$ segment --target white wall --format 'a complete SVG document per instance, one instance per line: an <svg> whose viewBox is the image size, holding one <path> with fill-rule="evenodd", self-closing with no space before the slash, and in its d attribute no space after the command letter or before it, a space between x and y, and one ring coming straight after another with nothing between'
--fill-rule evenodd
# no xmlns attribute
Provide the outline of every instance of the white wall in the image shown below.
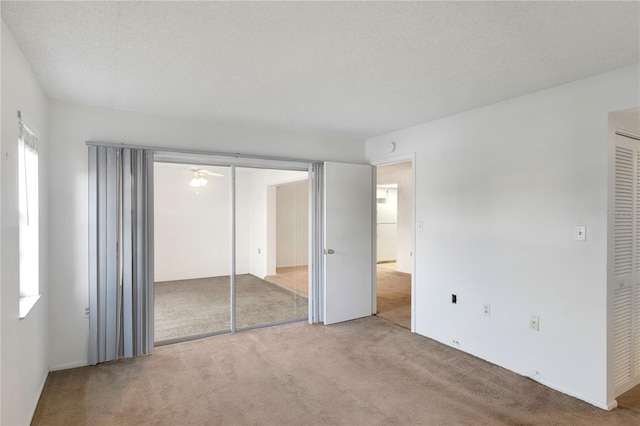
<svg viewBox="0 0 640 426"><path fill-rule="evenodd" d="M276 267L283 267L308 265L308 259L309 211L308 213L309 200L308 196L309 182L305 175L305 180L276 186Z"/></svg>
<svg viewBox="0 0 640 426"><path fill-rule="evenodd" d="M413 179L411 164L409 161L404 168L396 172L398 186L397 201L398 205L397 222L397 253L396 257L397 261L396 267L398 271L406 273L413 273L413 258L412 254L413 248Z"/></svg>
<svg viewBox="0 0 640 426"><path fill-rule="evenodd" d="M251 269L251 255L253 249L251 245L252 233L252 213L259 214L254 211L254 203L252 198L252 194L255 190L254 188L264 186L259 182L252 178L255 170L251 169L236 167L236 274L243 274L250 273ZM266 212L261 213L266 215Z"/></svg>
<svg viewBox="0 0 640 426"><path fill-rule="evenodd" d="M250 193L251 201L250 214L250 250L251 256L250 273L261 278L276 273L277 255L277 217L276 186L284 183L297 181L308 178L308 172L280 170L254 169L252 175L244 180L252 181ZM244 179L239 177L239 182Z"/></svg>
<svg viewBox="0 0 640 426"><path fill-rule="evenodd" d="M50 139L48 125L48 101L31 69L7 28L2 21L1 46L2 57L1 82L1 129L1 210L0 283L0 325L1 329L0 366L0 424L29 424L48 373L48 305L49 299L47 257L48 208L47 197L47 171ZM18 320L19 294L18 176L17 151L18 132L17 119L17 110L22 110L23 120L39 137L39 147L40 285L41 297L26 318Z"/></svg>
<svg viewBox="0 0 640 426"><path fill-rule="evenodd" d="M231 172L229 167L201 166L205 169L224 176L209 176L207 185L200 188L193 188L189 184L194 175L189 171L195 165L156 163L154 169L154 259L155 282L230 275L231 268L231 215L230 198ZM245 272L241 266L237 273L245 273L248 268L248 261L243 263L239 257L236 264L245 266Z"/></svg>
<svg viewBox="0 0 640 426"><path fill-rule="evenodd" d="M191 165L156 163L154 184L155 202L154 235L155 253L155 282L229 275L231 258L230 233L230 169L224 167L202 166L207 170L224 175L224 177L211 177L205 187L195 189L189 186ZM266 276L268 258L275 262L276 247L270 248L267 236L272 232L275 240L275 230L268 227L270 205L267 201L269 189L279 183L306 177L307 172L259 169L236 167L236 274L255 273L262 277ZM276 218L275 208L270 215ZM308 199L304 197L303 202L307 203ZM270 227L275 228L275 221Z"/></svg>
<svg viewBox="0 0 640 426"><path fill-rule="evenodd" d="M191 165L163 163L156 163L154 173L155 215L154 220L155 282L229 275L231 258L230 233L230 167L199 166L225 176L210 177L208 185L197 189L189 186ZM306 172L236 167L236 274L254 273L261 277L275 272L276 256L285 255L284 260L303 263L290 263L285 266L307 263L308 213L308 181L293 184L281 183L308 177ZM277 221L285 221L288 233L284 237L294 248L298 247L298 253L285 251L274 243L286 243L275 236ZM282 205L276 203L276 191L272 195L272 202L268 203L269 191L277 189L292 188L293 192Z"/></svg>
<svg viewBox="0 0 640 426"><path fill-rule="evenodd" d="M367 157L370 161L387 159L386 146L391 139L397 143L396 156L416 153L416 221L424 220L424 231L416 234L416 331L485 359L601 407L611 404L606 395L606 232L608 141L608 112L640 105L639 69L636 65L367 140ZM587 225L587 242L575 242L572 229L578 224ZM529 330L529 315L540 315L540 331ZM483 316L483 303L491 303L491 316ZM451 293L458 294L458 305L450 304Z"/></svg>
<svg viewBox="0 0 640 426"><path fill-rule="evenodd" d="M87 155L86 141L91 140L245 153L300 158L338 160L356 162L364 162L364 146L361 142L342 138L257 128L238 127L175 119L50 101L50 140L52 144L49 179L51 203L50 220L57 225L51 228L50 239L50 329L51 335L50 362L54 369L87 364L88 321L82 313L88 304L88 278Z"/></svg>

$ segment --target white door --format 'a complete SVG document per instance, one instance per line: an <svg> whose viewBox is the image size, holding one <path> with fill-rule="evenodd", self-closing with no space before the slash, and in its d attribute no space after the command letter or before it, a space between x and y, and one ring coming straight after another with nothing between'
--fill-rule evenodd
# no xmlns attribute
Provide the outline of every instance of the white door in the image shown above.
<svg viewBox="0 0 640 426"><path fill-rule="evenodd" d="M610 248L612 256L610 260L609 279L610 293L609 297L613 299L612 310L613 371L614 398L640 383L640 217L638 213L640 209L640 153L639 142L634 139L617 135L615 143L614 167L614 206L612 243Z"/></svg>
<svg viewBox="0 0 640 426"><path fill-rule="evenodd" d="M330 324L363 317L371 315L372 285L372 166L326 162L324 170L325 184L325 223L324 324Z"/></svg>

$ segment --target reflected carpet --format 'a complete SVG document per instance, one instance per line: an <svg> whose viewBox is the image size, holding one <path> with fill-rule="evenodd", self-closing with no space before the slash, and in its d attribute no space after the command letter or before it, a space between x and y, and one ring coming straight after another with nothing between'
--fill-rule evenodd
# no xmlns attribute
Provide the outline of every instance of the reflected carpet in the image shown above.
<svg viewBox="0 0 640 426"><path fill-rule="evenodd" d="M156 342L179 338L229 330L230 326L230 276L160 282L155 283L154 304L154 334ZM236 275L236 327L241 328L308 317L308 303L307 298L249 274Z"/></svg>

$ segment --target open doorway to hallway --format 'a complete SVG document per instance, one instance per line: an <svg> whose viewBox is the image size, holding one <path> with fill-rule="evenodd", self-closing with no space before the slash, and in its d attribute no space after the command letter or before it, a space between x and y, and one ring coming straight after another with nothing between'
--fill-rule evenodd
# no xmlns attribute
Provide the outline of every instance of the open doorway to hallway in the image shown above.
<svg viewBox="0 0 640 426"><path fill-rule="evenodd" d="M377 220L376 224L377 246L377 285L376 289L377 315L405 328L411 329L411 275L413 267L412 245L413 221L412 208L413 202L412 165L410 161L377 166L377 185L376 192Z"/></svg>

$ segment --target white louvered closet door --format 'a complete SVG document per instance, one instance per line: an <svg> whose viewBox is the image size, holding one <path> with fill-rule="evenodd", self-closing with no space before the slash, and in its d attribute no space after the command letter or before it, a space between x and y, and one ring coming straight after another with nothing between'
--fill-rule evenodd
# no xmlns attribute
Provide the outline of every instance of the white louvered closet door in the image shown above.
<svg viewBox="0 0 640 426"><path fill-rule="evenodd" d="M612 270L613 300L613 377L616 397L640 382L640 286L637 281L640 274L640 214L640 157L639 142L633 139L617 135L615 150L614 205L613 220L613 266Z"/></svg>

